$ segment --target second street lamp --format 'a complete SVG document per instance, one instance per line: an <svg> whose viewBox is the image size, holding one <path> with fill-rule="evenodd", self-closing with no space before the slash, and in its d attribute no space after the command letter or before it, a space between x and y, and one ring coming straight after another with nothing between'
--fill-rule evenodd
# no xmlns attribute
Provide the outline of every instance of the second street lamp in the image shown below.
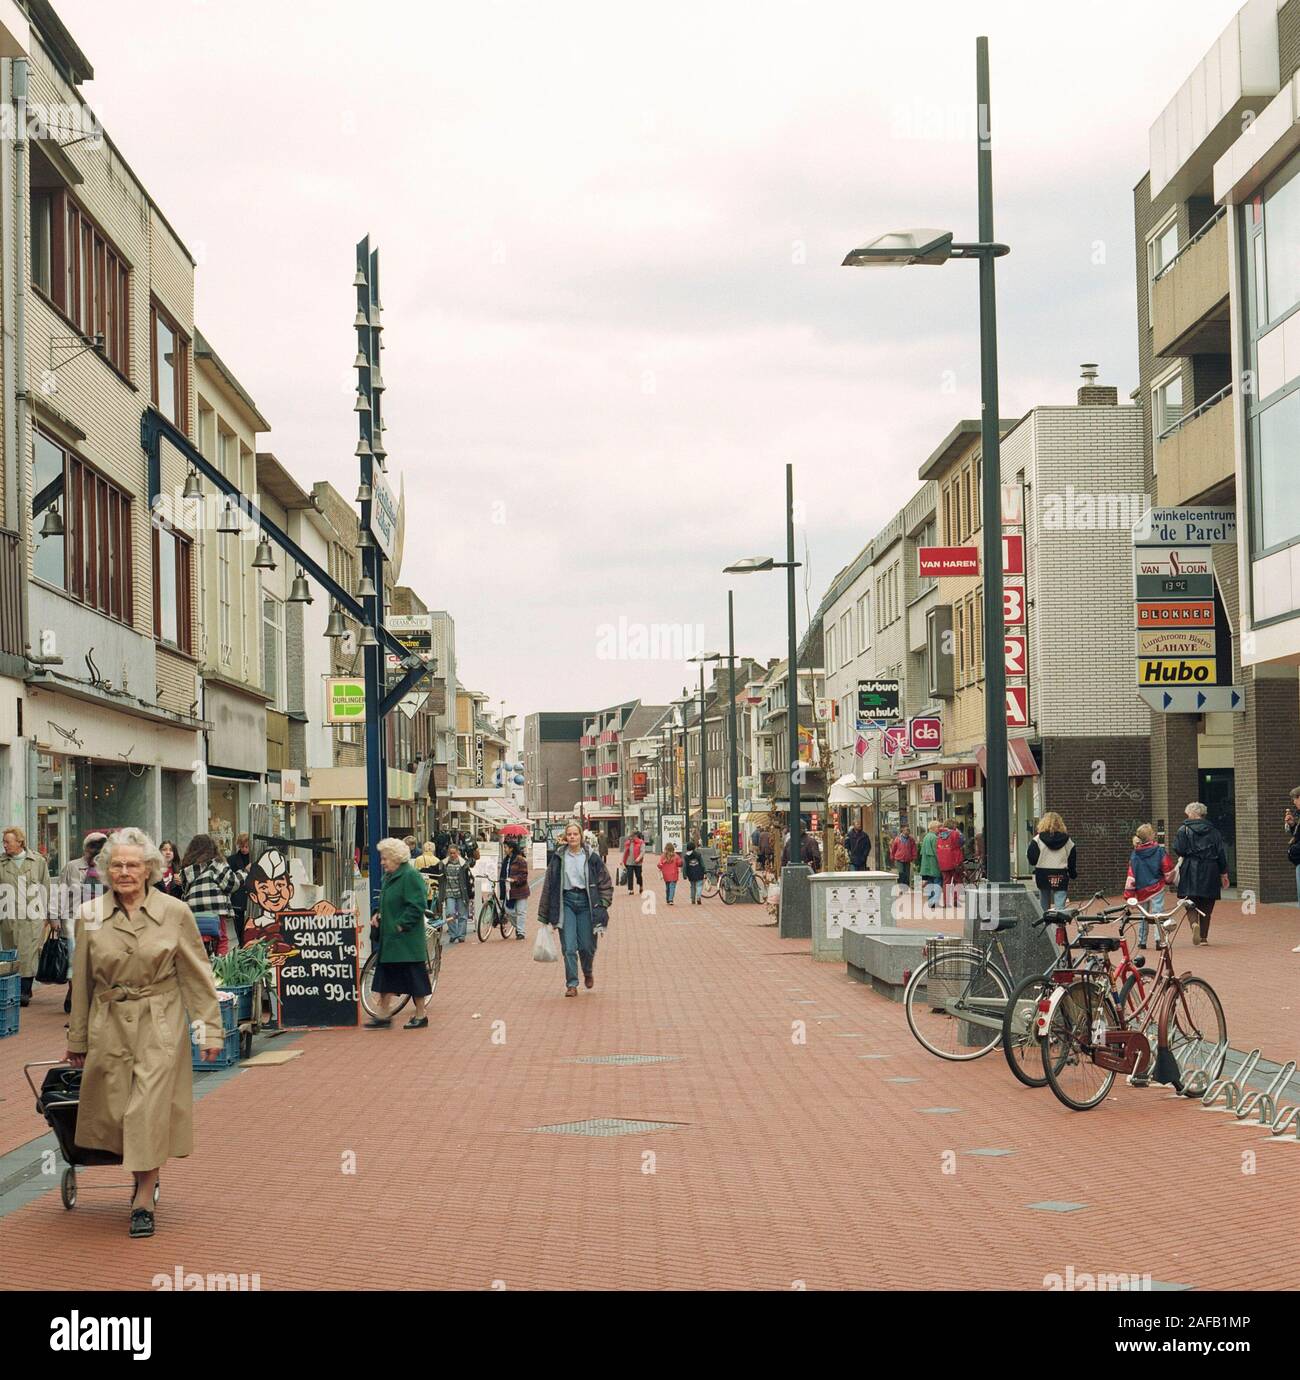
<svg viewBox="0 0 1300 1380"><path fill-rule="evenodd" d="M789 859L781 874L780 932L782 937L808 937L811 933L811 900L808 882L810 871L801 861L803 835L800 794L799 721L797 610L795 572L801 564L795 560L794 533L793 465L786 464L786 512L787 560L780 562L771 557L751 557L740 560L724 568L725 574L752 574L784 569L787 576L787 629L788 639L787 678L789 762L788 769L790 842Z"/></svg>

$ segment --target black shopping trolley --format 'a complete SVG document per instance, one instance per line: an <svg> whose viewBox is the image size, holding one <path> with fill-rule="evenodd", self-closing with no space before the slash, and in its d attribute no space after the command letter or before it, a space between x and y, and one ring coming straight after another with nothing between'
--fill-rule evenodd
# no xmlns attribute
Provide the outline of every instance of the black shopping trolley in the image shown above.
<svg viewBox="0 0 1300 1380"><path fill-rule="evenodd" d="M75 1142L82 1073L64 1061L44 1061L24 1065L24 1073L36 1099L36 1108L55 1135L66 1166L61 1177L61 1197L65 1209L74 1209L77 1199L77 1168L123 1165L123 1157L113 1152L83 1147ZM32 1077L31 1070L44 1067L46 1072L39 1090ZM155 1206L160 1196L157 1184L154 1189Z"/></svg>

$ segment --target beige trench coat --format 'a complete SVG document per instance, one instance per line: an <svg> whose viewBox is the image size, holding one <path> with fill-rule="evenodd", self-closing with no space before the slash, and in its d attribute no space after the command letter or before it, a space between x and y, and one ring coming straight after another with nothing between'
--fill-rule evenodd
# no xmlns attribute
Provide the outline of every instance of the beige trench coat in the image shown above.
<svg viewBox="0 0 1300 1380"><path fill-rule="evenodd" d="M86 1055L75 1139L79 1145L120 1154L126 1168L140 1172L160 1167L168 1158L191 1154L193 1139L191 1021L205 1048L222 1048L221 1017L212 973L192 912L184 903L151 887L131 920L111 892L82 906L78 912L68 1050Z"/></svg>
<svg viewBox="0 0 1300 1380"><path fill-rule="evenodd" d="M49 904L49 873L46 858L26 848L22 853L12 857L0 851L0 948L17 948L21 977L35 977Z"/></svg>

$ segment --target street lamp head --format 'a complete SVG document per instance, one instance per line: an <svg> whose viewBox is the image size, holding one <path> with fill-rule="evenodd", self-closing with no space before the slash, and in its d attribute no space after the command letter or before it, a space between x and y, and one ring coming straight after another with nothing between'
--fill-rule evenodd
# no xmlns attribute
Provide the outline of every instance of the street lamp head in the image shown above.
<svg viewBox="0 0 1300 1380"><path fill-rule="evenodd" d="M940 265L952 255L953 233L936 229L923 228L886 233L851 251L843 261L842 266L857 267L896 267L917 264Z"/></svg>
<svg viewBox="0 0 1300 1380"><path fill-rule="evenodd" d="M774 569L775 559L770 557L748 557L740 560L724 568L723 574L744 574L765 572Z"/></svg>

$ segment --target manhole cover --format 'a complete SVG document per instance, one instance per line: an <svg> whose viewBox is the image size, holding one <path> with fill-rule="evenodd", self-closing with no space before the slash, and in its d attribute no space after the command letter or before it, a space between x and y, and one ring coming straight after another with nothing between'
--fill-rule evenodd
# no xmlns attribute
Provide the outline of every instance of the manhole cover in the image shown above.
<svg viewBox="0 0 1300 1380"><path fill-rule="evenodd" d="M565 1061L581 1064L610 1065L629 1065L652 1064L677 1061L678 1056L632 1054L613 1054L611 1055L595 1055L572 1058Z"/></svg>
<svg viewBox="0 0 1300 1380"><path fill-rule="evenodd" d="M591 1118L572 1122L529 1128L532 1132L605 1137L640 1134L666 1129L673 1129L683 1124L613 1118Z"/></svg>

